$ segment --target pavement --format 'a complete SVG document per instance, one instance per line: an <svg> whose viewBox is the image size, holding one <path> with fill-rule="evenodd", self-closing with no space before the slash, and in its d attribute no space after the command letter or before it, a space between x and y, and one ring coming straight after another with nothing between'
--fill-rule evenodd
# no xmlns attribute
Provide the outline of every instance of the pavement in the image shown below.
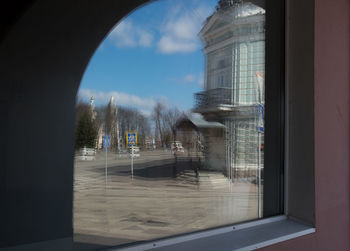
<svg viewBox="0 0 350 251"><path fill-rule="evenodd" d="M184 153L184 158L178 158L176 162L174 156L171 152L157 151L140 152L140 157L134 159L134 174L131 178L130 164L131 160L127 154L121 155L109 153L107 163L107 184L105 178L105 153L98 153L95 160L88 161L76 160L74 178L74 230L75 250L93 250L99 248L161 238L182 233L193 232L205 229L249 220L257 218L257 186L251 182L231 182L220 172L201 170L198 161L190 161Z"/></svg>

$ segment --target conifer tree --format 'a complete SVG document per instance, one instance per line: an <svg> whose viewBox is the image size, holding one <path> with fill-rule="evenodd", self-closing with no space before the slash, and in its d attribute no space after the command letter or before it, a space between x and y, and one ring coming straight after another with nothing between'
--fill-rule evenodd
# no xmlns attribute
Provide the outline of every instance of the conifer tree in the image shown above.
<svg viewBox="0 0 350 251"><path fill-rule="evenodd" d="M94 148L96 144L97 132L98 134L97 128L92 118L91 113L89 110L84 110L77 122L75 138L75 145L76 149L82 148L83 147Z"/></svg>

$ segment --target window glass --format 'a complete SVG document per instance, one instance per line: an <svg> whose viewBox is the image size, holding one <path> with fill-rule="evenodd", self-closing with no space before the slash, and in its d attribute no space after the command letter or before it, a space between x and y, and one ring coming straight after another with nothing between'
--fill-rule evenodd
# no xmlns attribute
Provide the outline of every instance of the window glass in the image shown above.
<svg viewBox="0 0 350 251"><path fill-rule="evenodd" d="M77 99L76 114L76 147L74 172L74 231L77 250L87 250L92 247L114 246L203 230L262 217L264 159L265 49L265 18L264 1L216 0L192 0L164 1L155 1L135 11L116 26L94 55L84 76Z"/></svg>

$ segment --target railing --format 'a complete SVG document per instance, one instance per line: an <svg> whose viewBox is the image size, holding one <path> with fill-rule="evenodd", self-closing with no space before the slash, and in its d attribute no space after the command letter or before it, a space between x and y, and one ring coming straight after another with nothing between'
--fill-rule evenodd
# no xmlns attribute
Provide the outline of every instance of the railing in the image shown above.
<svg viewBox="0 0 350 251"><path fill-rule="evenodd" d="M209 108L216 107L219 105L233 105L232 100L232 89L230 88L215 88L217 89L212 89L194 94L195 96L195 109L205 109Z"/></svg>
<svg viewBox="0 0 350 251"><path fill-rule="evenodd" d="M76 153L75 157L80 160L93 160L95 159L96 151L94 148L88 148L84 147L82 148Z"/></svg>

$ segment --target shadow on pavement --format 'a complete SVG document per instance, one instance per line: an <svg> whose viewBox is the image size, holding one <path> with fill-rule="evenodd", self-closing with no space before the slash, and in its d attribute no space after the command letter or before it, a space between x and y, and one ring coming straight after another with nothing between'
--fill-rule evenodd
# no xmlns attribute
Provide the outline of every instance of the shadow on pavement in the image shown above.
<svg viewBox="0 0 350 251"><path fill-rule="evenodd" d="M196 161L192 161L187 159L181 159L175 162L175 160L167 160L166 161L162 160L153 161L142 163L134 163L134 177L142 178L147 179L163 179L176 178L177 176L185 171L193 171L194 173L198 172L200 166L200 162ZM108 174L111 175L123 176L127 176L131 175L131 169L130 165L116 165L108 168ZM100 168L95 170L97 172L103 173L105 170Z"/></svg>
<svg viewBox="0 0 350 251"><path fill-rule="evenodd" d="M109 249L114 246L119 246L117 245L123 244L127 242L133 242L133 240L116 238L101 237L101 236L82 234L74 234L74 238L73 249L75 251L89 251L104 250Z"/></svg>

